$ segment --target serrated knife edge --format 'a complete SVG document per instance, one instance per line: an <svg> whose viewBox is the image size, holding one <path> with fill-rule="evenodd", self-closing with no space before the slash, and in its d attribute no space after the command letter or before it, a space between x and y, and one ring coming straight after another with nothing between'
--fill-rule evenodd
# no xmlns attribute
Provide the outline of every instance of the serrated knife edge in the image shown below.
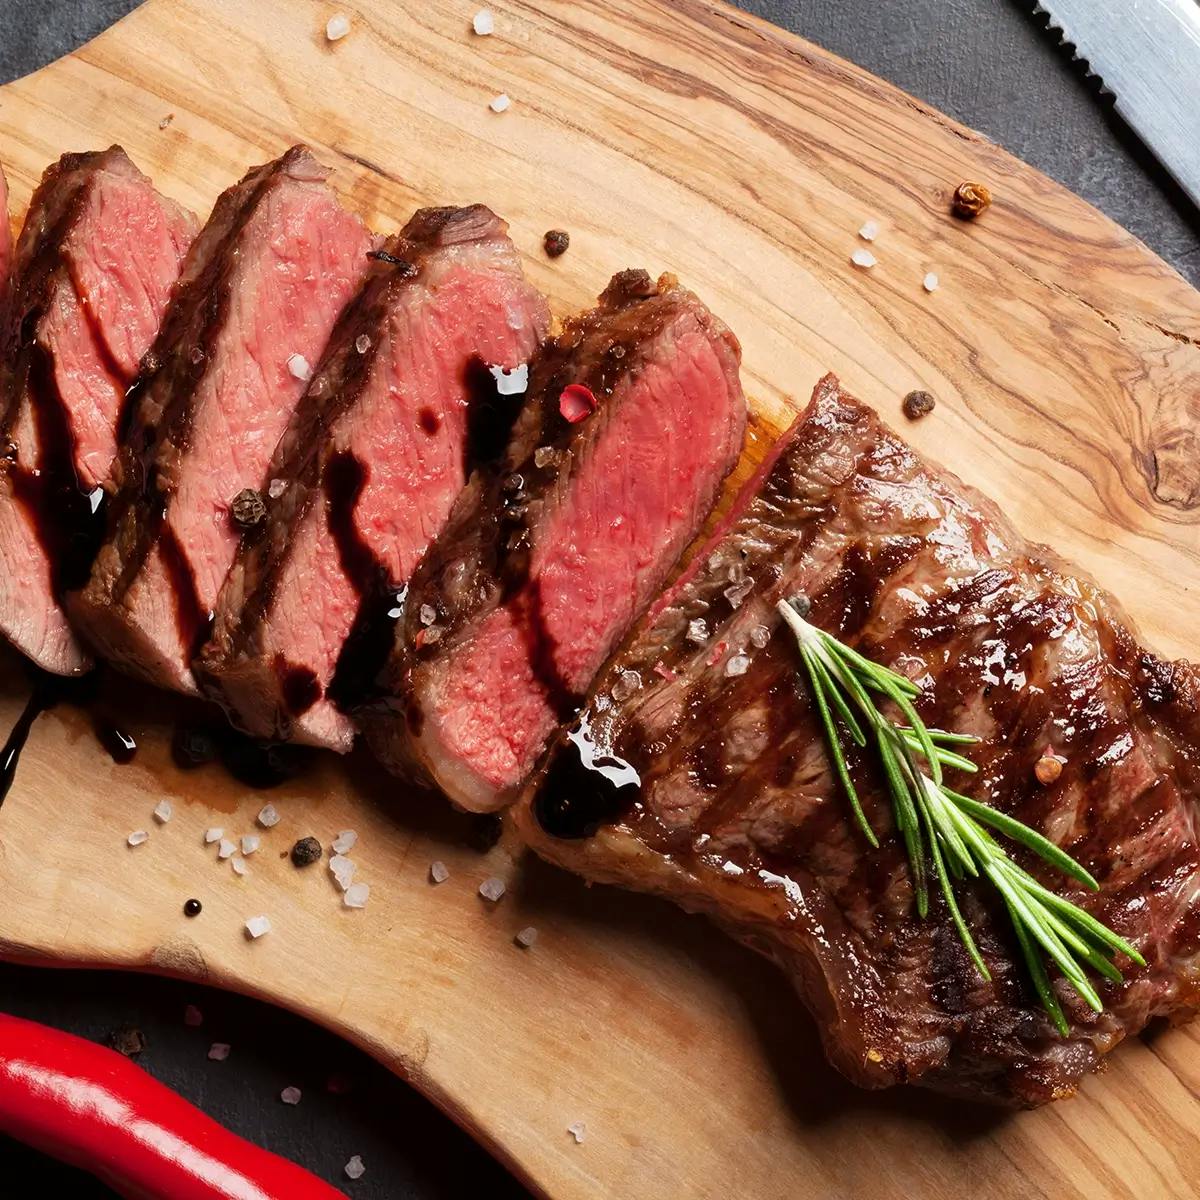
<svg viewBox="0 0 1200 1200"><path fill-rule="evenodd" d="M1196 0L1040 0L1034 11L1048 18L1051 28L1061 33L1061 41L1074 45L1077 59L1082 59L1113 96L1117 112L1161 162L1196 206L1200 209L1200 3Z"/></svg>

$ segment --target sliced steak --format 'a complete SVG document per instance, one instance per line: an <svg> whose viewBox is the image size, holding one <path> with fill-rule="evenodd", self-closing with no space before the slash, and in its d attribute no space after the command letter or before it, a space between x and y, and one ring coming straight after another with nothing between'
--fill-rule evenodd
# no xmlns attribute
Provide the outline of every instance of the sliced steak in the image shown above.
<svg viewBox="0 0 1200 1200"><path fill-rule="evenodd" d="M512 799L558 722L574 712L596 670L654 594L711 509L722 481L739 456L746 418L736 339L694 296L666 277L656 285L640 270L615 276L596 309L571 322L542 352L531 369L530 393L499 469L476 474L456 505L450 524L413 577L405 608L405 654L394 659L386 678L401 696L396 712L369 720L369 732L379 756L395 766L414 763L463 808L492 810Z"/></svg>
<svg viewBox="0 0 1200 1200"><path fill-rule="evenodd" d="M12 260L11 311L0 336L0 404L7 450L0 483L0 573L23 586L6 588L0 602L0 631L45 670L69 675L87 667L88 657L69 627L60 603L66 590L85 583L102 527L100 488L116 454L117 430L125 395L156 332L196 227L193 216L158 194L118 146L102 152L67 155L49 169L36 190Z"/></svg>
<svg viewBox="0 0 1200 1200"><path fill-rule="evenodd" d="M784 967L819 1023L828 1057L852 1080L870 1088L910 1081L973 1098L1032 1105L1071 1094L1107 1051L1156 1016L1182 1013L1200 1002L1200 850L1196 838L1200 745L1197 673L1188 663L1165 663L1141 648L1111 598L1017 534L995 506L940 468L927 464L828 377L711 542L598 678L577 727L557 743L546 771L515 811L522 832L541 854L588 877L661 894L704 913ZM1022 864L1133 943L1150 963L1115 986L1097 979L1106 1011L1095 1015L1061 979L1057 991L1072 1026L1068 1038L1058 1036L1024 971L1006 915L986 886L962 885L963 911L994 977L989 984L976 974L938 893L925 920L917 917L906 856L893 831L886 793L870 760L851 758L857 788L882 845L873 852L859 831L831 769L819 722L797 673L800 659L774 605L800 592L813 602L808 619L923 686L918 708L930 726L977 735L978 776L955 775L954 785L1025 822L1073 854L1102 884L1094 895L1036 861ZM1043 787L1033 769L1049 746L1066 762L1058 781Z"/></svg>
<svg viewBox="0 0 1200 1200"><path fill-rule="evenodd" d="M272 459L264 520L247 537L219 597L212 639L193 667L201 687L223 703L236 724L255 736L295 739L344 751L352 744L354 726L347 712L358 698L359 682L376 676L392 643L394 622L386 617L431 540L439 533L467 477L471 447L469 435L481 405L502 403L515 410L520 397L497 398L487 364L510 369L527 362L549 329L549 310L543 297L527 283L504 222L482 205L468 208L422 210L388 245L364 286L335 329L330 346ZM488 384L489 397L476 394L479 376Z"/></svg>
<svg viewBox="0 0 1200 1200"><path fill-rule="evenodd" d="M178 288L138 379L130 427L113 472L116 491L108 534L86 588L70 598L71 618L99 653L123 669L155 683L186 691L196 690L188 662L208 633L211 612L238 546L239 532L231 517L231 503L245 488L261 489L273 451L304 388L309 364L318 361L336 320L364 277L372 238L359 220L347 212L324 182L327 172L304 147L295 147L278 160L253 171L221 197L188 256Z"/></svg>

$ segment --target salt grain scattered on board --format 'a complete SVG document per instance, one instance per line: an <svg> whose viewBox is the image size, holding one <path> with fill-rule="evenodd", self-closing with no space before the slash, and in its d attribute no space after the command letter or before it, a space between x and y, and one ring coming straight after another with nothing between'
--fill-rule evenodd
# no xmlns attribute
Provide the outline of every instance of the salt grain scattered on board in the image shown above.
<svg viewBox="0 0 1200 1200"><path fill-rule="evenodd" d="M472 22L473 31L476 35L483 36L491 35L494 31L494 17L489 9L481 9L475 15Z"/></svg>
<svg viewBox="0 0 1200 1200"><path fill-rule="evenodd" d="M497 902L504 895L506 888L503 880L493 876L484 880L479 888L479 895L490 902Z"/></svg>
<svg viewBox="0 0 1200 1200"><path fill-rule="evenodd" d="M257 851L261 844L261 839L260 835L254 834L248 834L241 837L241 846L243 855L250 855Z"/></svg>
<svg viewBox="0 0 1200 1200"><path fill-rule="evenodd" d="M362 1158L357 1155L353 1155L345 1165L344 1170L347 1177L353 1180L361 1178L365 1172L365 1168Z"/></svg>
<svg viewBox="0 0 1200 1200"><path fill-rule="evenodd" d="M859 237L866 241L874 241L879 234L879 223L873 220L867 220L862 226L859 231Z"/></svg>
<svg viewBox="0 0 1200 1200"><path fill-rule="evenodd" d="M343 14L337 14L329 19L326 26L326 36L329 41L337 41L346 36L350 30L350 20Z"/></svg>
<svg viewBox="0 0 1200 1200"><path fill-rule="evenodd" d="M263 915L259 915L246 920L245 927L246 932L251 938L256 939L271 931L271 925L269 919Z"/></svg>
<svg viewBox="0 0 1200 1200"><path fill-rule="evenodd" d="M220 841L224 835L224 830L220 827L213 827L206 830L204 838L206 844L210 844Z"/></svg>
<svg viewBox="0 0 1200 1200"><path fill-rule="evenodd" d="M429 873L431 881L435 884L440 884L446 881L449 877L450 872L446 865L442 861L438 860L433 862L430 866Z"/></svg>
<svg viewBox="0 0 1200 1200"><path fill-rule="evenodd" d="M203 1022L203 1015L201 1010L194 1005L186 1005L184 1016L184 1021L185 1025L195 1028L201 1026Z"/></svg>
<svg viewBox="0 0 1200 1200"><path fill-rule="evenodd" d="M173 813L173 808L171 802L166 799L162 799L158 803L153 811L153 815L158 822L164 824L171 820Z"/></svg>
<svg viewBox="0 0 1200 1200"><path fill-rule="evenodd" d="M851 256L851 260L854 265L868 270L877 264L877 259L871 252L865 249L860 248L855 250Z"/></svg>
<svg viewBox="0 0 1200 1200"><path fill-rule="evenodd" d="M568 1126L568 1131L574 1139L577 1144L582 1144L586 1135L586 1125L581 1121L577 1121Z"/></svg>
<svg viewBox="0 0 1200 1200"><path fill-rule="evenodd" d="M221 838L218 849L218 859L223 860L228 859L237 851L237 844L229 839Z"/></svg>
<svg viewBox="0 0 1200 1200"><path fill-rule="evenodd" d="M280 817L277 811L273 805L268 803L260 811L257 818L258 823L265 828L269 828L278 824Z"/></svg>
<svg viewBox="0 0 1200 1200"><path fill-rule="evenodd" d="M232 870L239 876L245 877L248 872L248 868L243 858L238 857L234 857L231 862Z"/></svg>
<svg viewBox="0 0 1200 1200"><path fill-rule="evenodd" d="M346 854L353 849L357 842L358 836L354 830L341 830L332 841L331 846L335 853L340 854Z"/></svg>
<svg viewBox="0 0 1200 1200"><path fill-rule="evenodd" d="M283 1103L294 1106L299 1104L302 1097L301 1091L298 1087L292 1086L288 1086L283 1089L280 1094L280 1098Z"/></svg>
<svg viewBox="0 0 1200 1200"><path fill-rule="evenodd" d="M359 909L364 908L369 898L370 892L369 884L364 883L355 883L346 889L344 896L344 903L346 907Z"/></svg>
<svg viewBox="0 0 1200 1200"><path fill-rule="evenodd" d="M937 274L933 272L929 272L924 277L923 282L923 286L926 291L932 293L939 287L939 278Z"/></svg>
<svg viewBox="0 0 1200 1200"><path fill-rule="evenodd" d="M224 1061L229 1057L231 1049L230 1045L225 1043L213 1043L210 1047L208 1054L209 1059L215 1061Z"/></svg>
<svg viewBox="0 0 1200 1200"><path fill-rule="evenodd" d="M128 835L127 842L130 847L136 847L146 842L149 837L149 833L144 830L138 830L132 832Z"/></svg>
<svg viewBox="0 0 1200 1200"><path fill-rule="evenodd" d="M536 943L538 936L538 932L536 928L531 925L520 930L516 935L514 941L521 947L525 949L531 948Z"/></svg>
<svg viewBox="0 0 1200 1200"><path fill-rule="evenodd" d="M344 892L351 886L356 868L356 864L350 859L337 853L329 858L329 869Z"/></svg>
<svg viewBox="0 0 1200 1200"><path fill-rule="evenodd" d="M489 108L496 113L501 113L505 111L510 107L511 101L507 94L499 94L489 102Z"/></svg>

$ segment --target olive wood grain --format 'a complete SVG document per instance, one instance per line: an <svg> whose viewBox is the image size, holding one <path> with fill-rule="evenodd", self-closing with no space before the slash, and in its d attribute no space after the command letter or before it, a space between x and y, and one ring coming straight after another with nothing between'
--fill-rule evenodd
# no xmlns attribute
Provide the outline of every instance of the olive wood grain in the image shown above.
<svg viewBox="0 0 1200 1200"><path fill-rule="evenodd" d="M484 201L503 214L559 315L587 303L613 271L631 264L675 272L737 330L745 349L745 378L758 418L742 473L828 368L925 450L998 499L1022 529L1053 544L1113 589L1159 651L1194 656L1200 604L1200 295L1129 234L976 134L821 50L722 5L689 0L497 0L495 36L471 34L476 1L152 0L74 56L0 90L0 151L20 210L42 169L60 153L120 142L171 196L201 211L247 168L304 139L336 170L335 187L381 231L396 230L417 204ZM464 819L354 759L325 758L270 797L283 814L240 880L201 841L207 826L248 833L263 799L215 768L181 773L167 753L169 704L137 690L120 699L122 718L143 746L132 766L112 765L75 709L41 717L0 820L0 951L10 958L126 967L186 976L266 997L336 1029L400 1072L480 1138L536 1190L557 1197L995 1197L1157 1197L1194 1195L1200 1172L1200 1042L1185 1028L1132 1042L1075 1101L1017 1116L976 1110L921 1093L859 1094L822 1063L810 1023L773 970L705 925L654 902L580 884L501 845L484 856L463 846ZM297 836L358 829L360 874L374 889L366 911L345 911L324 866L299 871L280 855ZM949 194L965 178L988 184L996 204L973 224L948 216ZM936 413L909 426L899 400L917 387L938 397ZM0 720L11 722L23 700L19 668L7 660ZM871 271L850 265L864 219L880 223ZM548 227L570 230L570 252L551 263L539 249ZM493 907L476 894L488 874L507 879L510 892ZM351 35L330 45L324 23L339 9L351 17ZM274 932L251 943L241 923L264 912ZM150 810L164 794L176 802L172 822L156 826ZM541 935L527 952L511 940L527 924ZM452 871L441 887L427 881L434 858ZM149 828L149 843L127 850L126 834ZM190 895L205 901L199 919L181 915ZM487 108L499 91L513 98L503 115ZM588 1126L581 1146L566 1131L576 1120Z"/></svg>

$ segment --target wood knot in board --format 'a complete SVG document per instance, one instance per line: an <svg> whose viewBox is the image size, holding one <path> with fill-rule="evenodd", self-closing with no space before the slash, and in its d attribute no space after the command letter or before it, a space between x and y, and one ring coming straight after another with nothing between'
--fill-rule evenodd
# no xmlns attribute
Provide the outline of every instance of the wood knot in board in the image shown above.
<svg viewBox="0 0 1200 1200"><path fill-rule="evenodd" d="M1158 501L1178 509L1187 511L1200 507L1200 433L1189 429L1182 429L1169 434L1150 448L1144 460L1144 469L1151 492Z"/></svg>

